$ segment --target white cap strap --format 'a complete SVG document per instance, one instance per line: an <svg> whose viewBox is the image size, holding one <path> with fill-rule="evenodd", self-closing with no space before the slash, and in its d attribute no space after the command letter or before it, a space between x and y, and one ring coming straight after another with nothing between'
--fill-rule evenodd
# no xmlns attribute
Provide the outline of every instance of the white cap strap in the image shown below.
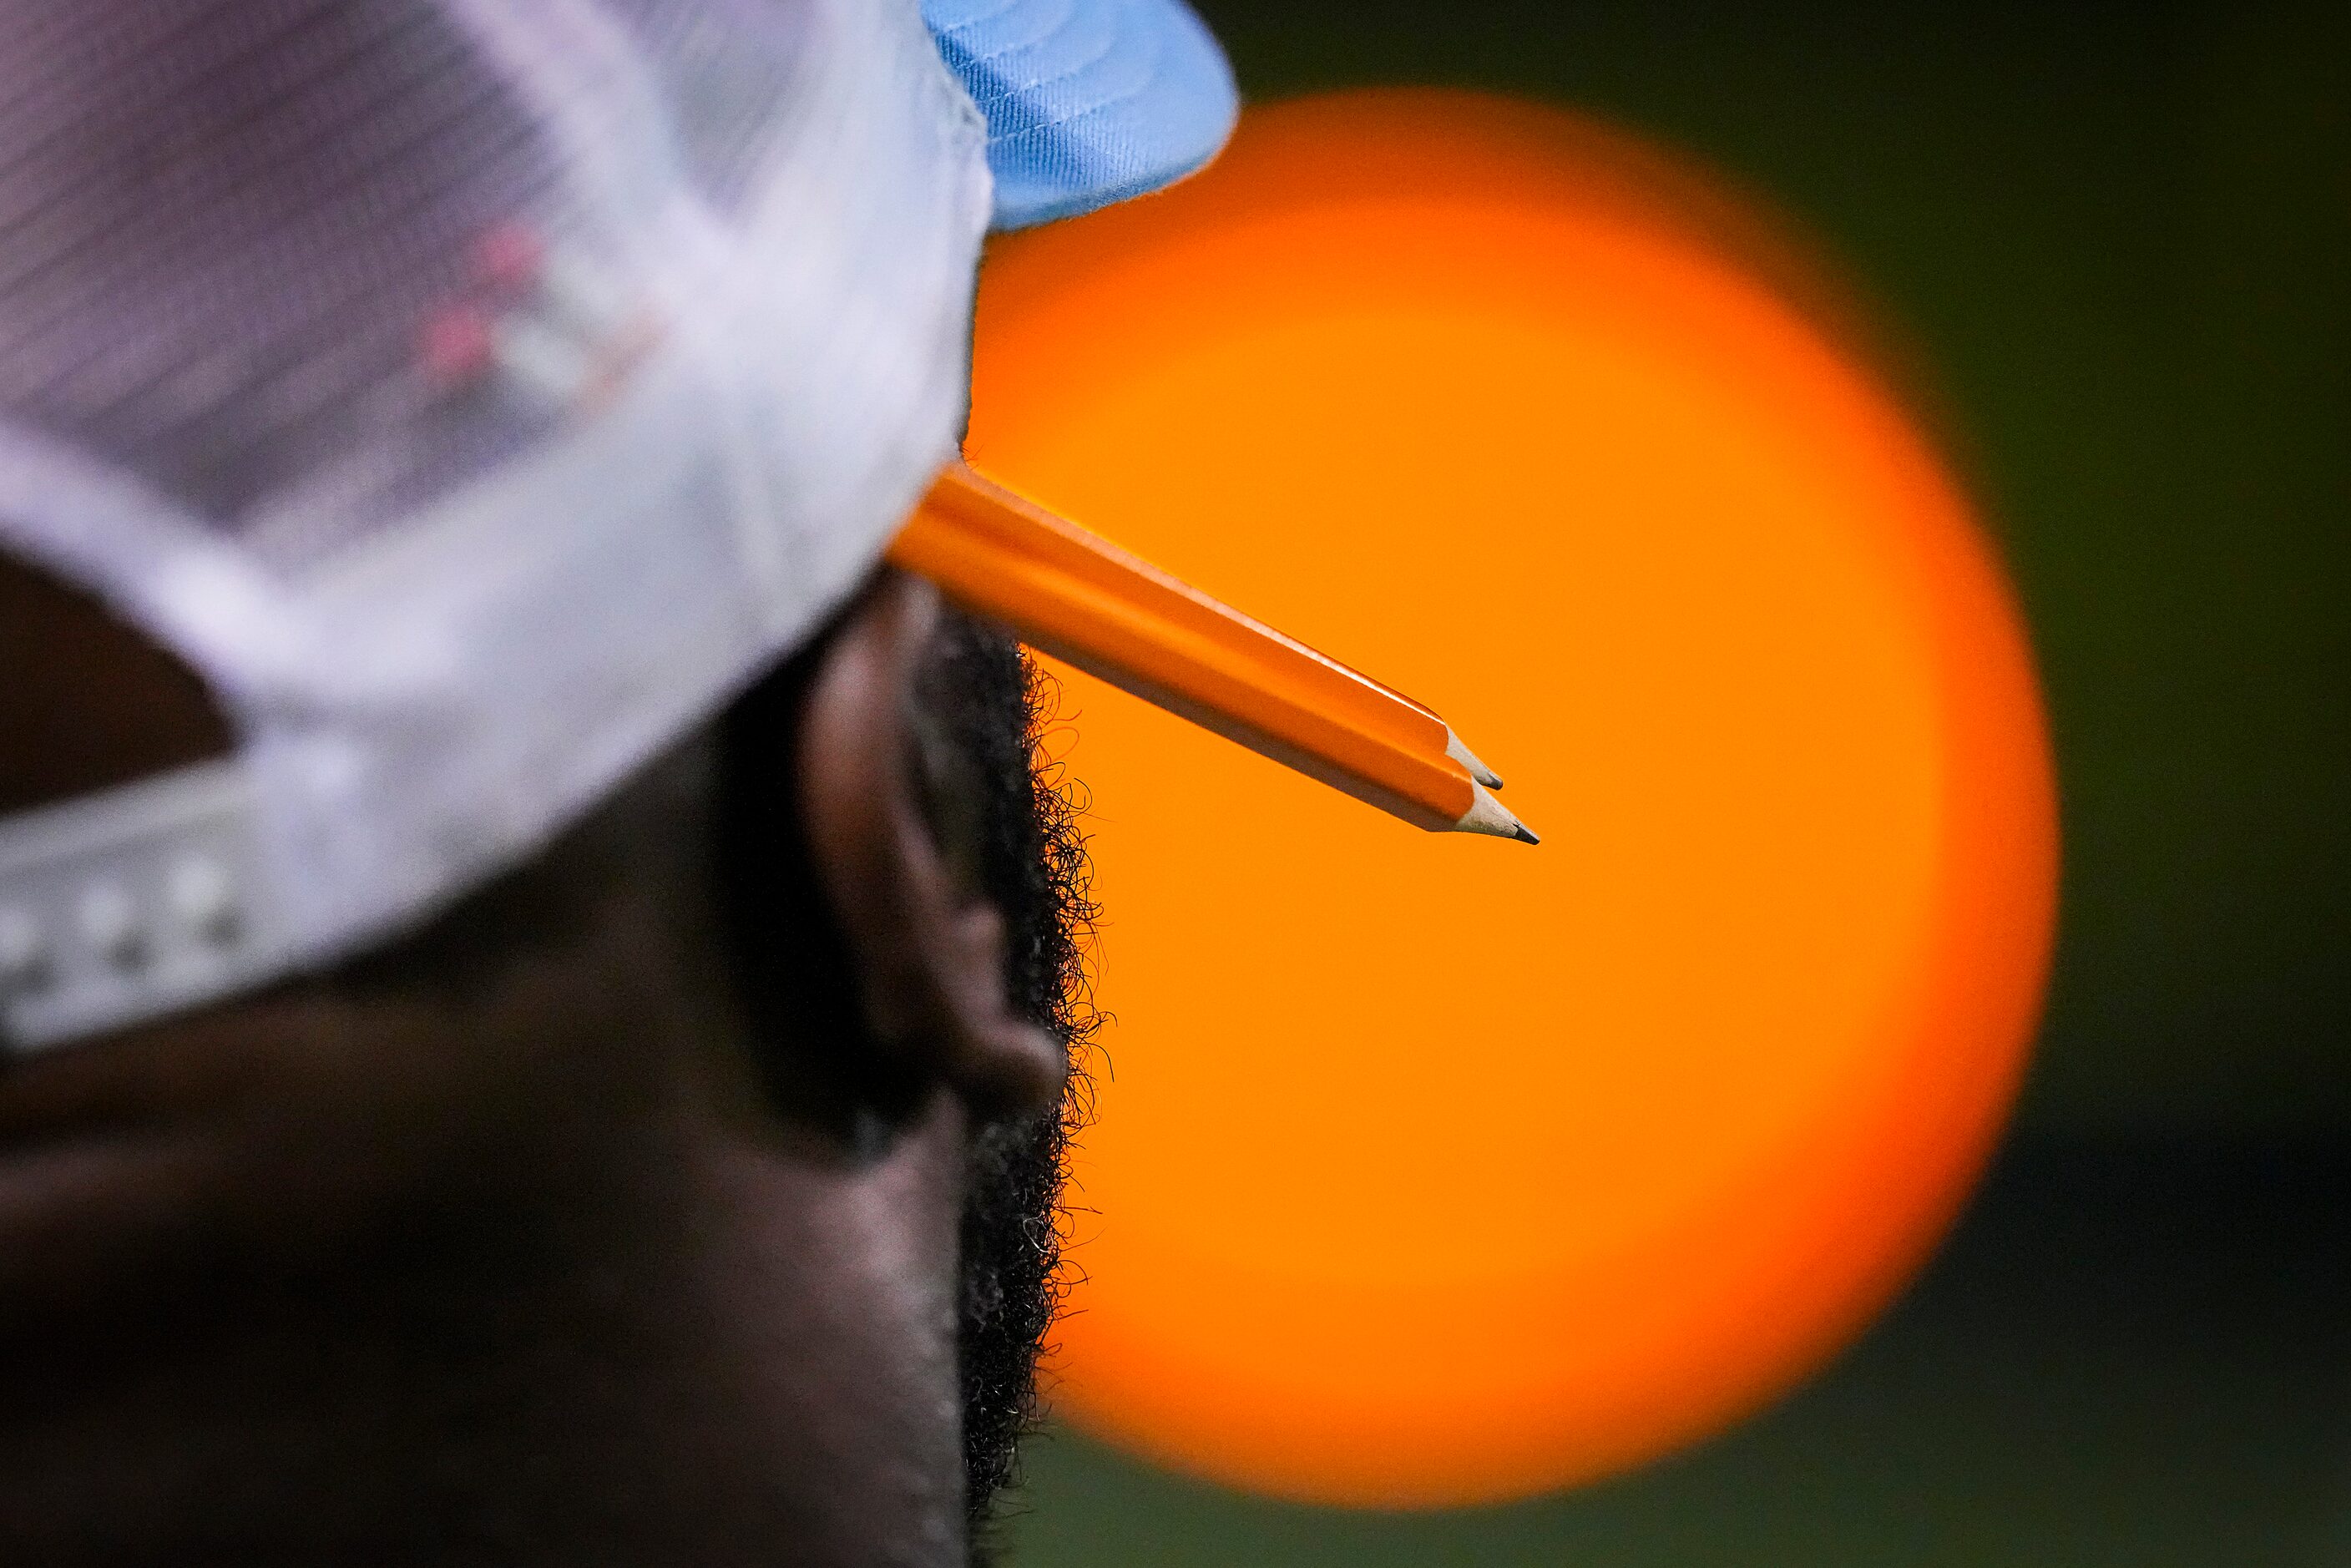
<svg viewBox="0 0 2351 1568"><path fill-rule="evenodd" d="M252 791L243 765L233 759L199 765L0 821L0 1040L20 1052L194 1005L247 988L283 968L284 938L268 915L274 901L257 884L264 874L251 822Z"/></svg>

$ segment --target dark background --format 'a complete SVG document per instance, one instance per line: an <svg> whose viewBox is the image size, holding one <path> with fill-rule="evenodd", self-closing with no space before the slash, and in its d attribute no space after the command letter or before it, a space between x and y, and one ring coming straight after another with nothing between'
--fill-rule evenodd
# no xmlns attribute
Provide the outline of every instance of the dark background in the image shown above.
<svg viewBox="0 0 2351 1568"><path fill-rule="evenodd" d="M2066 842L2063 925L2048 1016L2016 1128L1963 1224L1919 1284L1863 1343L1790 1401L1699 1450L1586 1492L1475 1513L1391 1518L1270 1504L1155 1474L1064 1433L1031 1445L1031 1513L1015 1537L1020 1568L1083 1564L2351 1564L2351 5L1576 4L1567 0L1217 0L1202 6L1254 99L1364 83L1434 82L1521 93L1578 107L1691 152L1811 232L1906 338L1940 405L1943 431L2000 532L2031 618L2057 738Z"/></svg>

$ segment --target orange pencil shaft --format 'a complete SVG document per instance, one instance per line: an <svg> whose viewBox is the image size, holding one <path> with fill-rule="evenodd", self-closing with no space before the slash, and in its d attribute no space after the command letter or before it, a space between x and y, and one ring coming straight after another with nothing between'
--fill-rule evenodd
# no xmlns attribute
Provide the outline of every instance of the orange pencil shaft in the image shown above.
<svg viewBox="0 0 2351 1568"><path fill-rule="evenodd" d="M1427 830L1447 831L1462 824L1482 795L1467 766L1448 751L1454 740L1446 724L1429 710L1170 577L1157 569L956 463L945 470L887 551L891 562L928 578L964 607L1006 624L1029 644Z"/></svg>

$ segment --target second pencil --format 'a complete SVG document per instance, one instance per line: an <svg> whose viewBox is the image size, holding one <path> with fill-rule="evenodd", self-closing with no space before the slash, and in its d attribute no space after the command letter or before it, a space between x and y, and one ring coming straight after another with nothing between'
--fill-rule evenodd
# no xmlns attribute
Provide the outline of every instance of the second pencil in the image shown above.
<svg viewBox="0 0 2351 1568"><path fill-rule="evenodd" d="M949 465L889 549L889 559L935 582L950 598L1009 627L1030 645L1425 829L1538 841L1489 791L1496 779L1433 711L1228 607L1079 527L989 481L959 462Z"/></svg>

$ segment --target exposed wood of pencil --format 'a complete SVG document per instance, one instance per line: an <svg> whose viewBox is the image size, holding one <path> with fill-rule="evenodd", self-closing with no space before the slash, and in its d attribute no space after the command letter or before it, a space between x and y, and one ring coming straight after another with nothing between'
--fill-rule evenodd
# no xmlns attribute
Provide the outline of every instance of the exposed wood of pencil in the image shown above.
<svg viewBox="0 0 2351 1568"><path fill-rule="evenodd" d="M956 463L947 467L889 549L892 562L926 577L967 608L1005 623L1033 646L1425 829L1534 839L1479 782L1490 776L1431 710L1208 597L1153 566Z"/></svg>

